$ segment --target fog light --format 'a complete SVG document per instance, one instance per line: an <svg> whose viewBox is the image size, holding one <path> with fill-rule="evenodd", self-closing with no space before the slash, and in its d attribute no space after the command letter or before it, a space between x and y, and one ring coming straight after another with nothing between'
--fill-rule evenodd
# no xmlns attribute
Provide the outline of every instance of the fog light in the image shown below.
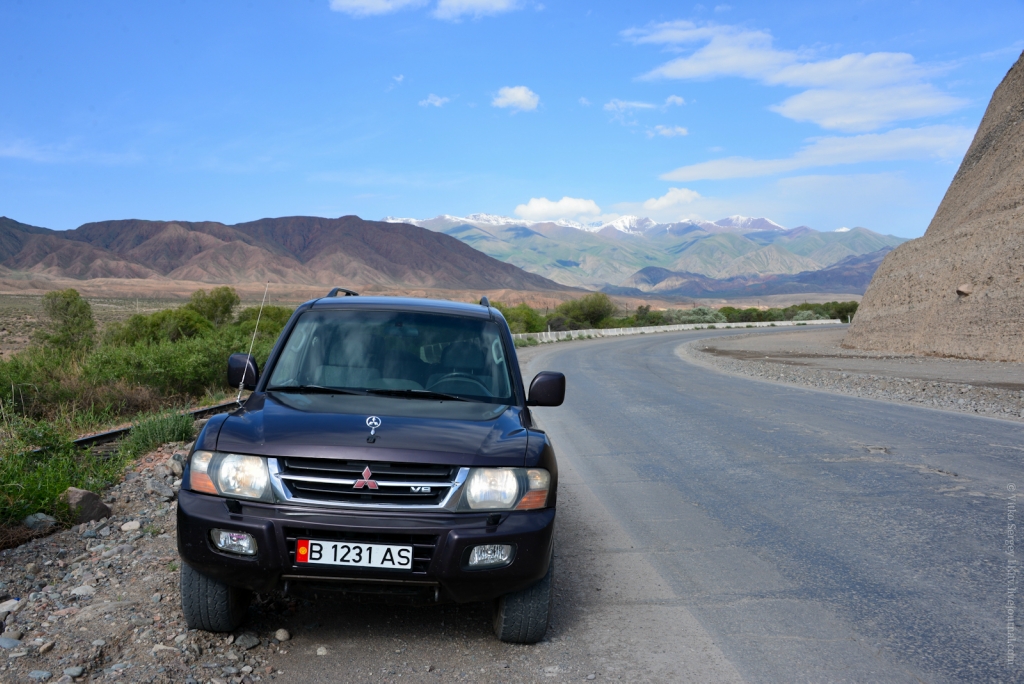
<svg viewBox="0 0 1024 684"><path fill-rule="evenodd" d="M469 567L476 568L492 567L506 565L510 562L512 555L512 546L507 544L492 544L490 545L480 545L473 548L470 554L468 563Z"/></svg>
<svg viewBox="0 0 1024 684"><path fill-rule="evenodd" d="M229 531L217 529L211 530L211 538L214 544L218 549L226 552L244 555L255 555L257 552L257 546L253 537L246 533Z"/></svg>

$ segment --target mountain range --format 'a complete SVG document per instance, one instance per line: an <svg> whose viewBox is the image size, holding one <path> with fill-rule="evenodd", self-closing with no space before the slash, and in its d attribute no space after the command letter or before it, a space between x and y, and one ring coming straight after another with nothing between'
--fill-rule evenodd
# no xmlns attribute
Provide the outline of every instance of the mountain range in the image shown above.
<svg viewBox="0 0 1024 684"><path fill-rule="evenodd" d="M475 214L465 217L443 215L430 219L385 217L384 222L412 224L454 237L491 256L565 285L595 289L623 287L634 290L633 275L650 267L722 281L731 286L735 277L751 283L765 277L817 272L837 266L849 258L874 255L863 264L872 263L906 239L877 233L862 227L823 232L804 226L788 229L767 218L733 216L713 222L698 220L662 224L645 217L627 216L603 223L581 223L564 220L536 222L486 214ZM854 290L863 292L866 282Z"/></svg>
<svg viewBox="0 0 1024 684"><path fill-rule="evenodd" d="M0 276L87 279L106 278L231 283L266 282L330 286L369 285L480 290L507 289L537 291L567 291L571 288L491 257L450 236L406 224L366 221L353 215L339 218L293 217L267 219L231 225L215 222L120 220L88 223L69 231L54 231L0 217Z"/></svg>

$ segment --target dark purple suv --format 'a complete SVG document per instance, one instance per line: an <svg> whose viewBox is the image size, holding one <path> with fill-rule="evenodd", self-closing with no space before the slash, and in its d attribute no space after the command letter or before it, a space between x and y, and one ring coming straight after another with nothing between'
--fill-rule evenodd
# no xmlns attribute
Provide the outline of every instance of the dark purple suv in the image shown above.
<svg viewBox="0 0 1024 684"><path fill-rule="evenodd" d="M561 405L566 381L560 373L540 372L525 392L510 331L502 315L484 300L478 305L416 299L331 296L305 303L296 310L271 353L262 376L250 355L236 354L229 359L229 381L254 391L237 410L211 419L197 439L186 468L178 504L178 547L183 561L180 594L188 627L216 631L233 631L244 618L252 591L335 592L344 596L414 603L494 601L494 629L503 641L532 643L544 636L548 621L557 479L556 457L547 436L534 426L529 407Z"/></svg>

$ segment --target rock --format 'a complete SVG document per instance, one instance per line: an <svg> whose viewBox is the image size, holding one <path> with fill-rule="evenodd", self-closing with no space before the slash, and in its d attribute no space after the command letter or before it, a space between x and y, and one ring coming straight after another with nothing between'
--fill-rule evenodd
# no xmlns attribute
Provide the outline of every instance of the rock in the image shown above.
<svg viewBox="0 0 1024 684"><path fill-rule="evenodd" d="M110 517L112 513L110 507L103 503L97 494L88 490L70 487L63 493L62 498L67 504L73 515L76 522L80 524L99 520L105 517Z"/></svg>
<svg viewBox="0 0 1024 684"><path fill-rule="evenodd" d="M179 649L173 647L167 646L161 644L153 645L152 652L154 655L160 652L168 651L178 653Z"/></svg>
<svg viewBox="0 0 1024 684"><path fill-rule="evenodd" d="M91 645L98 647L100 647L105 646L106 642L101 639L97 639L93 641L92 640Z"/></svg>
<svg viewBox="0 0 1024 684"><path fill-rule="evenodd" d="M7 650L15 648L22 646L21 641L7 637L0 636L0 648Z"/></svg>
<svg viewBox="0 0 1024 684"><path fill-rule="evenodd" d="M39 681L45 681L49 680L52 676L50 672L41 670L34 670L28 673L28 677L34 680Z"/></svg>
<svg viewBox="0 0 1024 684"><path fill-rule="evenodd" d="M290 634L287 630L282 628L277 630L274 635L274 638L281 642L284 642L290 640Z"/></svg>
<svg viewBox="0 0 1024 684"><path fill-rule="evenodd" d="M1024 289L1019 278L1024 268L1024 154L1024 54L1011 67L993 95L972 142L923 237L902 244L887 255L871 281L843 341L843 347L993 361L1024 362Z"/></svg>
<svg viewBox="0 0 1024 684"><path fill-rule="evenodd" d="M120 529L124 532L129 532L139 530L141 526L140 520L133 520L123 524Z"/></svg>
<svg viewBox="0 0 1024 684"><path fill-rule="evenodd" d="M178 460L174 460L170 462L170 469L172 473L175 477L181 477L183 473L183 466Z"/></svg>
<svg viewBox="0 0 1024 684"><path fill-rule="evenodd" d="M55 645L55 642L49 641L40 646L38 651L41 655L47 653L53 649Z"/></svg>
<svg viewBox="0 0 1024 684"><path fill-rule="evenodd" d="M86 670L80 666L74 666L63 669L63 673L64 675L75 678L82 676Z"/></svg>
<svg viewBox="0 0 1024 684"><path fill-rule="evenodd" d="M38 572L39 568L37 564L33 562L29 562L25 567L25 572L33 575Z"/></svg>
<svg viewBox="0 0 1024 684"><path fill-rule="evenodd" d="M316 655L319 656L324 656L328 653L326 648L321 646L317 648Z"/></svg>
<svg viewBox="0 0 1024 684"><path fill-rule="evenodd" d="M40 512L28 516L21 522L27 527L35 531L40 531L49 529L55 526L57 523L56 519L51 516Z"/></svg>
<svg viewBox="0 0 1024 684"><path fill-rule="evenodd" d="M183 643L187 638L187 634L180 634L174 637L174 643L179 645Z"/></svg>
<svg viewBox="0 0 1024 684"><path fill-rule="evenodd" d="M244 650L252 649L260 644L258 637L251 633L243 633L236 638L234 642L235 645Z"/></svg>
<svg viewBox="0 0 1024 684"><path fill-rule="evenodd" d="M78 596L87 597L95 595L95 589L88 585L83 585L71 590L70 594L74 596Z"/></svg>
<svg viewBox="0 0 1024 684"><path fill-rule="evenodd" d="M131 624L138 627L147 626L154 624L154 619L142 616L135 616L130 619Z"/></svg>
<svg viewBox="0 0 1024 684"><path fill-rule="evenodd" d="M0 612L7 612L11 614L15 614L24 607L25 603L17 599L11 599L0 604Z"/></svg>
<svg viewBox="0 0 1024 684"><path fill-rule="evenodd" d="M164 465L159 465L154 468L154 475L159 478L165 478L171 475L171 470L168 466Z"/></svg>
<svg viewBox="0 0 1024 684"><path fill-rule="evenodd" d="M16 640L21 640L24 635L22 631L15 629L8 629L3 632L0 637L5 638Z"/></svg>
<svg viewBox="0 0 1024 684"><path fill-rule="evenodd" d="M161 601L162 597L161 593L157 593L152 595L151 600L154 603L158 603Z"/></svg>
<svg viewBox="0 0 1024 684"><path fill-rule="evenodd" d="M155 494L168 500L173 499L174 495L174 491L161 481L154 479L149 479L146 486L147 492L150 493Z"/></svg>

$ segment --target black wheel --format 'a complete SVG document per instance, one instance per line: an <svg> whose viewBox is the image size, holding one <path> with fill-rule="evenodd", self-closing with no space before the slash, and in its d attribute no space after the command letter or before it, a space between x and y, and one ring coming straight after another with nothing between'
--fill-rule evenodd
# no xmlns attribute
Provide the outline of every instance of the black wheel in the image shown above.
<svg viewBox="0 0 1024 684"><path fill-rule="evenodd" d="M551 598L551 581L553 560L546 574L539 582L525 589L504 595L495 602L493 620L494 631L498 639L504 642L530 644L538 642L547 632Z"/></svg>
<svg viewBox="0 0 1024 684"><path fill-rule="evenodd" d="M186 623L189 628L215 632L229 632L238 627L244 619L251 599L251 592L230 586L202 574L183 563L181 567L180 583L182 608Z"/></svg>

